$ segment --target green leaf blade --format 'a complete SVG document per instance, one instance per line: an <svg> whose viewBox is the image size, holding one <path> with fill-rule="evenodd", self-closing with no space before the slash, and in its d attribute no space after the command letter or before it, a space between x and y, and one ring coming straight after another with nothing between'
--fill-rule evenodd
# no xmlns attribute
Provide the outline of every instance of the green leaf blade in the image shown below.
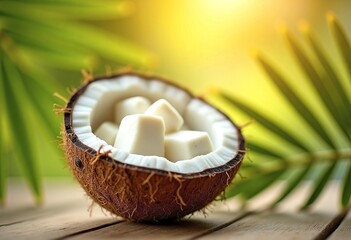
<svg viewBox="0 0 351 240"><path fill-rule="evenodd" d="M305 121L315 133L319 135L322 141L324 141L330 148L336 149L336 146L324 129L324 128L318 120L318 119L299 96L295 92L287 83L287 80L277 71L275 67L267 61L264 57L259 54L257 54L256 58L267 74L271 78L269 78L279 90L280 92L295 110Z"/></svg>
<svg viewBox="0 0 351 240"><path fill-rule="evenodd" d="M17 86L15 91L14 84L22 84L13 76L18 76L16 71L11 63L3 58L1 62L1 78L3 86L3 90L2 94L6 100L5 104L5 108L9 118L9 125L14 142L16 145L16 152L19 156L18 159L22 166L23 171L33 193L36 199L36 203L41 203L42 199L42 190L39 172L37 167L30 136L29 135L28 129L25 125L25 120L26 118L23 114L23 109L19 109L13 106L21 107L21 104L16 96Z"/></svg>
<svg viewBox="0 0 351 240"><path fill-rule="evenodd" d="M342 207L348 207L350 203L351 193L351 163L349 163L348 168L345 173L342 185L342 189L341 202Z"/></svg>
<svg viewBox="0 0 351 240"><path fill-rule="evenodd" d="M279 179L279 178L285 171L285 169L280 169L276 171L272 171L255 177L251 176L236 183L234 182L231 187L228 188L226 192L226 197L229 198L238 195L238 194L246 200L253 198L255 196L266 189Z"/></svg>
<svg viewBox="0 0 351 240"><path fill-rule="evenodd" d="M7 163L8 159L6 157L6 145L5 134L6 130L5 127L6 127L4 122L5 120L4 114L3 113L0 117L0 132L1 130L0 139L0 206L4 204L6 192L6 182L8 174L8 168ZM5 102L1 101L0 105L2 110L3 109L4 109L3 103ZM1 75L0 73L0 88L2 88L2 84Z"/></svg>
<svg viewBox="0 0 351 240"><path fill-rule="evenodd" d="M304 179L310 170L312 165L310 164L305 167L291 179L286 179L286 186L285 188L278 198L273 202L272 206L275 206L289 196Z"/></svg>
<svg viewBox="0 0 351 240"><path fill-rule="evenodd" d="M343 133L348 133L348 121L345 121L345 116L350 114L347 110L345 115L340 113L340 93L335 93L334 85L330 78L321 76L308 57L305 52L302 48L289 32L285 34L288 43L301 69L302 69L306 76L307 81L312 85L315 91L318 95L321 103L324 103L325 108L340 128ZM317 47L316 45L313 45L315 50L316 50L320 60L325 67L328 71L335 73L331 69L330 65L327 64L327 60L323 58L321 51ZM351 136L346 136L349 138Z"/></svg>
<svg viewBox="0 0 351 240"><path fill-rule="evenodd" d="M333 173L336 166L337 166L337 161L330 163L328 167L323 171L321 173L318 178L314 180L315 184L314 183L314 188L312 192L309 197L305 203L301 208L302 210L306 210L307 209L315 202L322 192L322 191L325 187Z"/></svg>
<svg viewBox="0 0 351 240"><path fill-rule="evenodd" d="M291 134L287 131L280 125L269 118L269 117L265 116L258 111L252 108L248 105L235 98L234 96L230 96L226 94L223 92L221 92L220 95L222 97L232 105L253 118L263 126L269 130L273 133L285 140L294 146L304 151L310 152L308 151L310 150Z"/></svg>
<svg viewBox="0 0 351 240"><path fill-rule="evenodd" d="M97 28L91 27L85 24L76 22L61 20L63 21L46 22L41 19L29 18L22 16L22 18L15 18L9 15L3 15L2 17L6 31L13 32L26 38L29 37L35 42L39 42L45 46L49 45L64 49L69 46L76 49L76 51L93 51L108 59L119 62L127 62L135 64L149 66L155 58L151 53L132 44L117 36ZM48 34L52 37L47 38Z"/></svg>
<svg viewBox="0 0 351 240"><path fill-rule="evenodd" d="M23 84L27 91L33 109L36 113L34 118L37 119L38 123L40 122L44 123L41 126L53 137L58 135L59 133L57 125L56 126L57 121L54 117L53 111L51 109L54 103L53 100L53 96L46 94L44 89L34 80L30 81L23 81ZM26 77L23 75L20 76L24 79ZM27 79L31 79L29 76Z"/></svg>
<svg viewBox="0 0 351 240"><path fill-rule="evenodd" d="M349 74L349 77L351 81L351 48L350 41L349 41L344 29L339 22L334 14L335 13L329 12L327 16L331 31L338 48L339 52L343 58L345 66Z"/></svg>
<svg viewBox="0 0 351 240"><path fill-rule="evenodd" d="M44 51L41 49L33 49L28 47L26 48L22 48L23 53L28 56L28 58L36 64L46 67L69 70L85 69L89 69L96 66L98 62L98 58L88 54L79 54L75 55L68 53L61 53L48 51Z"/></svg>
<svg viewBox="0 0 351 240"><path fill-rule="evenodd" d="M264 155L277 159L282 159L285 157L280 153L279 153L275 150L267 146L265 146L261 144L253 142L248 142L247 145L247 147L250 152L254 152L259 154Z"/></svg>
<svg viewBox="0 0 351 240"><path fill-rule="evenodd" d="M304 30L305 36L317 58L327 75L324 80L326 87L331 94L332 100L334 101L335 109L329 109L330 113L334 116L338 115L336 120L339 125L344 131L348 138L351 139L351 131L350 127L351 117L351 112L348 110L351 109L351 104L347 96L347 93L344 88L341 79L337 74L321 47L321 45L316 38L312 34L308 28Z"/></svg>
<svg viewBox="0 0 351 240"><path fill-rule="evenodd" d="M71 19L90 20L109 20L119 18L128 15L131 11L133 7L132 3L122 1L118 2L114 1L62 1L62 0L53 2L47 1L32 1L0 1L0 8L2 12L10 13L15 16L23 16L49 19L52 20Z"/></svg>
<svg viewBox="0 0 351 240"><path fill-rule="evenodd" d="M7 162L8 160L6 155L5 152L7 152L6 147L6 141L5 136L7 132L5 122L7 117L7 113L5 111L4 113L0 115L0 133L1 131L0 138L0 205L1 207L4 203L6 194L6 182L8 174L8 169ZM4 81L1 67L2 63L2 59L0 54L0 91L5 88L4 87ZM4 96L1 92L0 97L0 108L2 109L6 109L5 106L5 101Z"/></svg>

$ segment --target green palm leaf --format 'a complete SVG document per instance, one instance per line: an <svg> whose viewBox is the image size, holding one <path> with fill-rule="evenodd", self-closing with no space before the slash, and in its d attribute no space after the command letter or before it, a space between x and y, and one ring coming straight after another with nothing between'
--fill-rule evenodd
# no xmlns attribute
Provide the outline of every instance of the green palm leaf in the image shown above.
<svg viewBox="0 0 351 240"><path fill-rule="evenodd" d="M331 96L329 99L333 104L333 106L329 106L329 111L336 121L336 122L348 137L350 139L351 134L349 124L347 124L351 122L351 112L348 110L351 109L351 104L347 96L347 93L344 87L342 86L340 78L332 66L332 65L317 39L316 39L308 26L304 26L301 30L302 30L310 46L317 58L316 58L324 70L327 76L323 78L323 82L327 91ZM320 94L321 99L323 100L323 94Z"/></svg>
<svg viewBox="0 0 351 240"><path fill-rule="evenodd" d="M327 16L328 17L328 21L330 25L331 30L339 51L344 61L345 66L349 74L349 78L351 79L351 45L345 32L345 31L335 16L333 12L329 12Z"/></svg>
<svg viewBox="0 0 351 240"><path fill-rule="evenodd" d="M5 111L1 114L0 125L1 130L0 145L0 202L4 201L7 171L7 165L14 155L38 203L42 197L40 164L38 159L44 159L44 154L50 155L50 166L62 166L54 172L63 172L62 160L57 150L56 138L59 134L59 119L52 113L52 106L58 100L53 97L54 92L66 92L65 87L69 84L77 86L78 82L67 83L67 78L77 79L81 78L77 74L83 68L104 69L100 64L104 61L117 66L124 65L149 66L152 62L153 56L147 51L117 36L90 24L87 20L92 21L117 19L127 14L132 6L125 1L111 0L102 1L86 0L49 0L45 1L33 0L19 0L15 1L0 0L0 55L1 59L0 78L1 101L0 106ZM38 141L43 141L50 146L43 151L37 148L45 143ZM37 138L38 133L46 138L42 139Z"/></svg>
<svg viewBox="0 0 351 240"><path fill-rule="evenodd" d="M279 170L260 175L255 176L257 177L243 179L236 184L237 188L230 188L226 193L226 197L230 198L239 194L240 194L240 196L246 200L251 198L261 192L266 188L276 181L285 171L285 169L279 169Z"/></svg>
<svg viewBox="0 0 351 240"><path fill-rule="evenodd" d="M293 90L289 85L287 80L279 73L273 65L268 62L263 56L258 54L257 59L272 81L281 93L290 104L295 110L305 121L321 138L329 147L335 148L334 142L333 142L328 134L325 130L325 126L324 128L319 121L317 116L313 113L312 109L305 104L303 99L299 97L298 93Z"/></svg>
<svg viewBox="0 0 351 240"><path fill-rule="evenodd" d="M343 206L346 206L350 200L351 194L351 165L349 162L347 170L345 174L344 182L343 183L342 198L341 202Z"/></svg>
<svg viewBox="0 0 351 240"><path fill-rule="evenodd" d="M298 172L293 173L293 176L290 176L290 181L288 181L284 189L279 197L274 201L273 206L277 205L279 203L284 200L287 196L295 190L298 185L299 185L309 172L311 168L312 165L308 163L307 167L303 167L302 169L297 169Z"/></svg>
<svg viewBox="0 0 351 240"><path fill-rule="evenodd" d="M340 93L334 91L332 81L339 82L336 75L334 71L330 70L332 67L322 55L320 49L315 48L319 54L317 54L321 62L324 60L324 65L326 69L329 69L334 79L330 77L325 76L321 70L319 74L316 67L314 67L310 59L306 56L305 52L291 34L287 30L286 35L287 41L301 68L304 72L306 76L306 80L312 85L319 96L325 107L329 112L334 119L336 124L340 127L344 134L348 134L348 122L349 111L341 111L344 104L344 102L339 103L340 101L339 99ZM310 40L314 43L312 36L310 36ZM313 46L317 47L316 45ZM340 92L343 93L344 91Z"/></svg>
<svg viewBox="0 0 351 240"><path fill-rule="evenodd" d="M5 136L6 130L5 119L4 115L0 115L0 130L2 134L0 134L0 205L2 205L4 200L6 188L7 169L7 161L3 159L6 159L6 153L5 141L6 143ZM1 109L5 109L3 97L1 93L0 100L0 107ZM2 80L2 74L0 71L0 89L3 89Z"/></svg>
<svg viewBox="0 0 351 240"><path fill-rule="evenodd" d="M247 145L247 147L249 150L259 154L271 157L277 159L283 159L283 154L280 153L271 148L269 148L266 146L262 144L253 142L248 142Z"/></svg>
<svg viewBox="0 0 351 240"><path fill-rule="evenodd" d="M118 1L120 2L106 0L102 1L83 0L65 1L49 0L43 1L33 0L29 1L23 0L18 0L15 2L10 0L8 1L4 0L0 2L0 8L9 13L24 12L20 14L32 17L34 13L34 15L43 17L44 16L57 19L76 19L99 20L114 19L119 16L123 16L127 14L131 9L133 7L130 2L124 1Z"/></svg>
<svg viewBox="0 0 351 240"><path fill-rule="evenodd" d="M320 112L315 111L310 102L301 95L302 90L292 86L290 80L260 53L256 54L256 59L268 77L270 81L284 98L304 126L314 133L313 137L301 140L292 133L286 126L275 120L273 116L266 116L256 107L251 107L243 101L221 90L219 95L229 103L232 107L241 111L256 120L259 125L277 136L282 140L298 148L301 151L283 154L275 150L275 145L281 145L281 141L273 141L269 143L253 142L248 141L249 156L254 160L245 162L240 170L243 180L235 180L226 193L228 197L239 196L245 200L253 198L260 192L270 187L278 180L284 179L285 186L280 194L272 203L272 207L286 199L303 181L311 181L311 191L301 209L307 209L316 201L327 185L335 176L338 168L345 167L345 160L348 161L346 171L335 177L342 178L340 202L344 208L350 204L351 188L351 140L350 136L351 120L350 82L342 78L331 62L335 62L328 58L321 45L306 25L302 29L311 50L317 60L313 61L307 52L293 36L290 32L284 31L284 36L301 71L305 76L304 80L311 88L320 107L329 120L325 121L320 121ZM348 72L351 73L351 58L350 43L342 27L333 14L329 14L330 27ZM304 94L308 94L307 90L304 89ZM320 143L324 143L321 147Z"/></svg>
<svg viewBox="0 0 351 240"><path fill-rule="evenodd" d="M29 131L30 128L25 125L22 121L26 119L26 114L29 112L18 102L18 96L26 93L23 89L23 83L19 76L17 69L15 69L12 63L6 59L2 58L1 65L1 73L2 75L1 79L3 83L3 90L2 94L5 100L5 110L8 114L9 125L11 135L17 137L15 141L12 137L12 142L16 142L21 147L16 148L18 156L18 161L20 161L24 173L32 190L36 197L37 202L41 202L41 182L40 184L38 169L33 150L33 145Z"/></svg>
<svg viewBox="0 0 351 240"><path fill-rule="evenodd" d="M234 96L230 96L224 93L222 93L222 97L230 103L236 107L252 117L266 128L274 133L284 140L292 145L305 151L309 151L307 147L300 142L302 141L298 139L291 133L278 123L277 123L272 119L265 115L259 111L242 102Z"/></svg>
<svg viewBox="0 0 351 240"><path fill-rule="evenodd" d="M302 209L307 209L318 197L319 196L329 180L333 173L337 164L335 163L337 162L331 162L333 163L329 163L328 165L319 175L315 180L314 182L315 186L314 185L313 190L306 202L302 207Z"/></svg>

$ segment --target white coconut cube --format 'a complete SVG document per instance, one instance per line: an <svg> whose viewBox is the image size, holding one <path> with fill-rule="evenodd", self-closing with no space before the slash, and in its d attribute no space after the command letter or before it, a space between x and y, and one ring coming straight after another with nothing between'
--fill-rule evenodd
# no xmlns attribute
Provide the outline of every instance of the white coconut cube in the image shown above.
<svg viewBox="0 0 351 240"><path fill-rule="evenodd" d="M107 144L112 145L114 144L115 140L118 130L118 126L115 124L111 122L104 122L96 129L95 134L97 137L105 141Z"/></svg>
<svg viewBox="0 0 351 240"><path fill-rule="evenodd" d="M169 133L179 130L183 124L184 121L182 117L172 105L167 101L163 99L160 99L152 104L145 112L145 114L157 115L158 116L162 117L165 123L165 126L166 134Z"/></svg>
<svg viewBox="0 0 351 240"><path fill-rule="evenodd" d="M119 127L119 129L114 145L118 149L123 150L132 154L137 154L147 156L157 156L164 157L164 143L165 127L163 119L159 116L142 114L132 114L134 115L129 115L123 118Z"/></svg>
<svg viewBox="0 0 351 240"><path fill-rule="evenodd" d="M188 160L200 155L204 155L209 153L213 151L212 143L207 132L199 131L179 131L165 136L165 156L169 161L175 162L181 160Z"/></svg>
<svg viewBox="0 0 351 240"><path fill-rule="evenodd" d="M149 100L147 98L139 96L134 97L128 98L119 102L115 105L115 118L114 118L116 123L120 123L123 118L128 115L143 113L146 111L151 104Z"/></svg>

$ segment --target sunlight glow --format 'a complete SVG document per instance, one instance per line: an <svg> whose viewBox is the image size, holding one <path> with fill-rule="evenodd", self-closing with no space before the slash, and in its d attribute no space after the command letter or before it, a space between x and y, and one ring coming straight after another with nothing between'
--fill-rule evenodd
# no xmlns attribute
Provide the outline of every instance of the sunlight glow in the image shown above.
<svg viewBox="0 0 351 240"><path fill-rule="evenodd" d="M208 8L208 10L217 13L233 13L233 10L237 10L236 9L240 11L238 8L246 7L252 3L252 0L204 0L206 1L201 1L204 7Z"/></svg>

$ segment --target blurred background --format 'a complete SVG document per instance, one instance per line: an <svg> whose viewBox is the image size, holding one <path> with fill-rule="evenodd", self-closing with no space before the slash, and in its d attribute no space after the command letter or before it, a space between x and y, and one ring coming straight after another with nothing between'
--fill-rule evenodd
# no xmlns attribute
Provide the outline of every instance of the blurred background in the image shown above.
<svg viewBox="0 0 351 240"><path fill-rule="evenodd" d="M53 96L54 91L67 98L69 95L66 89L78 87L82 81L81 69L93 70L94 76L112 72L121 67L130 66L138 70L163 76L190 89L196 95L207 94L208 90L214 87L225 91L240 98L279 120L289 128L296 129L300 127L298 121L293 121L296 117L286 106L280 95L276 93L255 61L251 53L258 49L279 65L281 69L292 81L292 85L298 88L300 92L308 91L309 87L299 80L302 74L294 62L278 29L283 25L287 26L297 39L303 38L299 30L299 24L303 21L307 21L317 36L323 40L323 47L327 49L337 68L340 59L328 29L326 14L331 9L343 24L347 33L351 35L351 2L347 0L297 0L293 1L265 0L183 0L173 1L151 0L103 0L98 2L76 0L46 1L8 1L0 0L0 43L2 50L4 79L9 79L12 83L0 85L6 91L6 86L13 89L20 85L15 69L11 69L10 62L16 67L23 82L23 95L17 96L18 110L22 109L22 115L18 116L14 113L6 119L3 113L1 134L7 147L1 158L9 160L2 167L7 166L9 175L13 176L22 175L26 165L16 151L17 140L10 127L13 118L26 119L25 124L28 130L28 142L33 145L34 157L39 175L46 176L70 176L65 165L62 152L58 145L58 138L62 116L55 116L52 105L57 103L63 106L64 102ZM245 124L250 118L227 107L219 101L209 96L212 102L229 113L238 124ZM244 131L248 139L268 140L259 133L259 127L253 126ZM8 107L10 101L3 91L8 101L1 99ZM309 131L304 131L303 137L309 138ZM340 68L341 75L345 75L344 69Z"/></svg>

